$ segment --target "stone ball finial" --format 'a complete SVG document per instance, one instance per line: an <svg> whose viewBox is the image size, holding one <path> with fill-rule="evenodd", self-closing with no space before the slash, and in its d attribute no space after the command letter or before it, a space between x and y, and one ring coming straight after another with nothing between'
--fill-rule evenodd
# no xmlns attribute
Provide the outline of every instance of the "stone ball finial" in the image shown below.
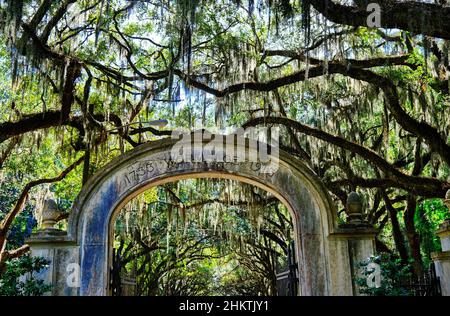
<svg viewBox="0 0 450 316"><path fill-rule="evenodd" d="M362 200L360 196L357 192L351 191L353 192L350 192L347 198L347 204L351 203L355 203L362 204Z"/></svg>
<svg viewBox="0 0 450 316"><path fill-rule="evenodd" d="M348 195L346 203L346 212L349 217L349 222L352 223L358 223L362 222L362 214L363 204L361 196L356 192L352 192Z"/></svg>
<svg viewBox="0 0 450 316"><path fill-rule="evenodd" d="M61 213L58 208L58 206L55 200L53 199L45 199L43 205L42 216L42 220L41 227L44 229L52 229L53 227L57 222L58 217L62 214Z"/></svg>

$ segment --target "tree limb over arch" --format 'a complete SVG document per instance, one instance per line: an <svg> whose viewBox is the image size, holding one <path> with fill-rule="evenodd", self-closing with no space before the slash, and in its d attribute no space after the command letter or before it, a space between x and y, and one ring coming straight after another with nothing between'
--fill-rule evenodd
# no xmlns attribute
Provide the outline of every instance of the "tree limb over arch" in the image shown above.
<svg viewBox="0 0 450 316"><path fill-rule="evenodd" d="M185 73L179 69L174 69L174 73L189 85L193 87L204 91L217 97L224 97L230 94L245 90L250 90L262 92L266 92L274 90L278 88L298 82L304 81L308 78L320 77L327 74L336 74L334 73L346 74L351 69L361 69L385 66L413 66L408 61L409 55L401 55L397 56L388 56L381 58L375 58L363 60L356 60L352 59L346 60L329 62L327 66L323 60L315 60L314 65L307 70L300 70L288 75L262 82L255 82L251 81L232 84L222 89L217 89L199 80L194 76ZM270 51L270 55L285 56L291 55L291 51ZM300 58L300 55L295 55L295 58Z"/></svg>
<svg viewBox="0 0 450 316"><path fill-rule="evenodd" d="M431 3L427 3L415 1L408 1L402 2L390 0L379 0L373 2L380 5L380 14L381 16L380 27L385 28L395 28L404 30L419 34L446 39L450 39L450 7ZM371 13L365 5L359 6L351 6L339 4L332 0L309 0L309 3L326 18L334 23L355 26L367 26L367 18ZM364 3L368 5L369 1L362 1Z"/></svg>
<svg viewBox="0 0 450 316"><path fill-rule="evenodd" d="M284 117L258 117L247 122L242 126L245 128L265 124L280 124L291 128L299 132L322 140L326 142L357 154L364 159L382 171L385 176L385 180L379 180L357 179L356 183L366 187L388 187L388 186L400 188L421 196L428 197L444 197L446 190L450 188L450 183L433 178L413 176L406 174L395 167L375 152L356 143L347 140L341 137L333 135L319 129L314 128ZM343 183L334 183L345 185L351 183L347 181Z"/></svg>
<svg viewBox="0 0 450 316"><path fill-rule="evenodd" d="M378 86L386 95L388 108L401 127L415 135L422 137L434 152L438 153L446 163L450 166L450 146L435 127L424 121L419 121L407 113L402 107L400 103L396 86L392 80L367 69L379 66L383 66L384 64L395 65L412 66L407 62L408 54L395 57L378 58L363 60L351 60L351 64L348 60L340 61L330 62L326 68L324 61L317 62L317 65L310 68L307 75L305 70L301 70L288 75L284 76L264 82L241 82L230 85L221 90L211 87L195 78L184 73L177 69L173 72L189 85L218 97L224 97L230 94L245 90L250 90L264 92L272 91L280 87L307 80L307 78L313 78L320 77L326 74L340 74ZM278 56L282 53L277 52Z"/></svg>

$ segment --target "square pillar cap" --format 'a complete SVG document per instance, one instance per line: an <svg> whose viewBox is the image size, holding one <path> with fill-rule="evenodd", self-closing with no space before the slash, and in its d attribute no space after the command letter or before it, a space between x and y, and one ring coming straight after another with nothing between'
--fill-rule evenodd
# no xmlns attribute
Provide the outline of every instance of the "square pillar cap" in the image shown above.
<svg viewBox="0 0 450 316"><path fill-rule="evenodd" d="M66 231L61 230L53 228L47 228L45 229L39 230L31 235L30 237L26 239L26 243L31 246L41 244L67 244L65 243L73 244L76 242L68 236Z"/></svg>

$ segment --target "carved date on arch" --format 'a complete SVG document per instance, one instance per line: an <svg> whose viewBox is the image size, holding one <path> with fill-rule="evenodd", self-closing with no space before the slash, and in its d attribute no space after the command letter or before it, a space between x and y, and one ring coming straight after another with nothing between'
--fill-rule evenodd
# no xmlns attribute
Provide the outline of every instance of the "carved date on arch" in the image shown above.
<svg viewBox="0 0 450 316"><path fill-rule="evenodd" d="M221 162L217 161L206 163L207 162L189 163L179 162L175 161L169 156L165 156L159 158L135 161L135 163L129 166L123 175L123 179L121 179L121 190L137 184L157 175L161 175L170 171L177 170L182 163L184 170L191 169L200 169L209 170L211 169L224 171L229 170L232 172L238 171L240 166L244 169L249 169L253 172L258 174L262 172L267 173L267 171L264 171L265 164L257 162L239 162L235 161L231 162ZM243 165L250 165L247 168Z"/></svg>
<svg viewBox="0 0 450 316"><path fill-rule="evenodd" d="M129 166L123 176L122 183L124 187L131 185L136 184L148 178L157 174L161 174L165 173L170 164L170 163L163 159L158 160L144 160L135 162L133 165Z"/></svg>

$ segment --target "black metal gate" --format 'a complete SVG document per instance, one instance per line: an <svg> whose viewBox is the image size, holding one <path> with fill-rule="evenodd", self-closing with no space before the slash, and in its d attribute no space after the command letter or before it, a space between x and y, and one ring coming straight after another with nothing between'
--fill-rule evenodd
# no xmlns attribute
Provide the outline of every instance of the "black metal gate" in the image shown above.
<svg viewBox="0 0 450 316"><path fill-rule="evenodd" d="M112 296L121 296L122 294L121 270L121 265L120 254L117 253L116 249L113 248L112 259L112 266L110 269L110 287Z"/></svg>
<svg viewBox="0 0 450 316"><path fill-rule="evenodd" d="M295 245L293 241L288 246L287 260L285 264L280 264L277 260L276 270L277 286L278 296L298 296L298 282L299 280L297 274L298 270L298 266L296 260L295 249Z"/></svg>
<svg viewBox="0 0 450 316"><path fill-rule="evenodd" d="M407 291L409 295L414 296L440 296L443 294L441 293L440 278L436 274L435 266L434 263L431 263L429 269L427 269L421 277L412 277L408 280L404 280L400 286Z"/></svg>
<svg viewBox="0 0 450 316"><path fill-rule="evenodd" d="M110 270L110 288L112 296L136 296L136 280L133 276L125 275L122 270L122 261L120 256L115 249L113 249L112 266Z"/></svg>

